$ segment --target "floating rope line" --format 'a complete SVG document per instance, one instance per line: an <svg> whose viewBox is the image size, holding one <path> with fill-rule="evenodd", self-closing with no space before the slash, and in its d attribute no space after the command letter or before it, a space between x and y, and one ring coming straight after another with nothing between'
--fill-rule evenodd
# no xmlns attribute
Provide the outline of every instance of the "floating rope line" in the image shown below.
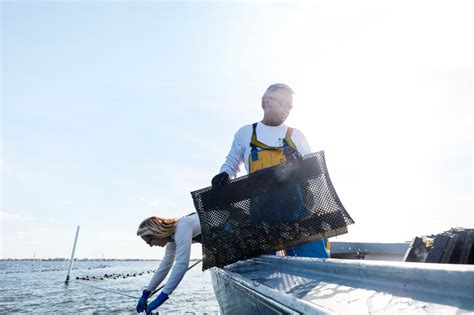
<svg viewBox="0 0 474 315"><path fill-rule="evenodd" d="M32 273L45 272L64 271L64 268L55 268L54 269L50 269L30 270L18 270L10 271L0 272L0 274L8 274L27 273ZM73 267L72 270L85 269L89 270L106 268L109 266L98 266L96 267L83 268L81 267Z"/></svg>
<svg viewBox="0 0 474 315"><path fill-rule="evenodd" d="M82 285L88 286L96 289L105 291L120 295L128 297L136 300L138 299L137 297L126 294L112 290L108 289L102 288L88 284L82 282L82 281L78 281L76 282Z"/></svg>
<svg viewBox="0 0 474 315"><path fill-rule="evenodd" d="M124 274L126 273L120 274L105 274L102 276L90 276L76 277L76 280L88 280L86 281L93 280L101 280L120 279L124 279L130 277L135 277L145 275L143 274L153 273L156 271L154 270L147 270L149 271L145 271L138 273L139 272L134 273L130 273Z"/></svg>
<svg viewBox="0 0 474 315"><path fill-rule="evenodd" d="M108 289L101 288L93 285L87 284L81 281L75 281L78 283L82 285L88 286L96 289L101 290L119 295L124 296L131 298L135 300L138 300L139 298L123 293ZM162 285L151 293L149 297L149 298L163 288L166 284L165 284L163 285ZM202 259L196 262L187 269L187 271L188 271L195 266L201 262L202 262ZM106 311L113 307L114 305L108 307L101 311L102 312ZM159 312L154 313L152 311L151 314L159 314ZM78 278L75 279L78 280Z"/></svg>
<svg viewBox="0 0 474 315"><path fill-rule="evenodd" d="M155 270L146 270L148 271L130 273L114 274L105 274L102 276L91 276L87 275L82 277L78 276L74 279L79 280L85 280L89 281L104 280L121 279L125 279L129 277L136 277L155 272ZM188 269L188 270L192 267L193 267L198 263L202 261L203 260L199 260Z"/></svg>
<svg viewBox="0 0 474 315"><path fill-rule="evenodd" d="M85 283L81 281L76 281L77 283L100 290L106 291L112 293L124 296L131 298L135 300L137 300L140 298L123 293L108 289L102 288L88 284ZM164 284L152 292L149 297L153 296L156 293L160 290L166 285ZM201 259L189 267L187 270L188 271L199 263L202 262L202 259ZM81 280L79 279L75 278L77 279L75 280Z"/></svg>

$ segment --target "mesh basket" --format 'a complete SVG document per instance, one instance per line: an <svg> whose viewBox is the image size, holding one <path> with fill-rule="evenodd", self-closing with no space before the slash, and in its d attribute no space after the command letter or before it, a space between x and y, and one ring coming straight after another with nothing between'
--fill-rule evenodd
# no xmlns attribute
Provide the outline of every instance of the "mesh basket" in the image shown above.
<svg viewBox="0 0 474 315"><path fill-rule="evenodd" d="M288 248L306 242L347 232L347 225L354 223L339 199L330 180L325 162L324 151L308 154L301 159L291 160L277 166L264 169L255 173L234 179L229 184L216 188L208 187L191 193L201 223L203 258L203 270L216 266L222 267L237 261Z"/></svg>

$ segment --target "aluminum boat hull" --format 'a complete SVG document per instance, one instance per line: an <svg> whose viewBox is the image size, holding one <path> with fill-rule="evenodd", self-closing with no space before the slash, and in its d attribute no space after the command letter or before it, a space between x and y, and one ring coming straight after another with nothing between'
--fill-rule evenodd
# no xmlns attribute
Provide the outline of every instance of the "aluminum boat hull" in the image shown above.
<svg viewBox="0 0 474 315"><path fill-rule="evenodd" d="M214 290L223 314L321 314L344 313L443 313L474 313L474 265L435 264L338 259L327 259L271 256L265 255L259 257L236 263L224 268L212 268L211 273Z"/></svg>

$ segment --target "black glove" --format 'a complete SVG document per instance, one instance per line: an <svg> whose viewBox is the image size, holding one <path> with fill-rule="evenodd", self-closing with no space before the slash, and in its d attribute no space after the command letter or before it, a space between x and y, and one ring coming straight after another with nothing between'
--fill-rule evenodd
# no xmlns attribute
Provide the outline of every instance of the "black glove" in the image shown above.
<svg viewBox="0 0 474 315"><path fill-rule="evenodd" d="M229 183L230 179L229 174L225 172L223 172L213 177L211 183L212 183L212 187L215 188L219 187L225 184Z"/></svg>

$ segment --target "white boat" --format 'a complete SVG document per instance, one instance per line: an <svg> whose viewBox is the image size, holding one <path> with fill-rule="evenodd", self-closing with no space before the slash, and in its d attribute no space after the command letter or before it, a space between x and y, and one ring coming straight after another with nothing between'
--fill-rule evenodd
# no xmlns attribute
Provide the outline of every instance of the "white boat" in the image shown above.
<svg viewBox="0 0 474 315"><path fill-rule="evenodd" d="M450 314L474 314L474 265L419 263L401 261L409 245L408 243L385 244L378 243L349 243L335 242L331 244L332 256L360 259L324 259L265 255L232 264L223 268L212 268L211 273L214 290L223 314L338 314L389 313Z"/></svg>

